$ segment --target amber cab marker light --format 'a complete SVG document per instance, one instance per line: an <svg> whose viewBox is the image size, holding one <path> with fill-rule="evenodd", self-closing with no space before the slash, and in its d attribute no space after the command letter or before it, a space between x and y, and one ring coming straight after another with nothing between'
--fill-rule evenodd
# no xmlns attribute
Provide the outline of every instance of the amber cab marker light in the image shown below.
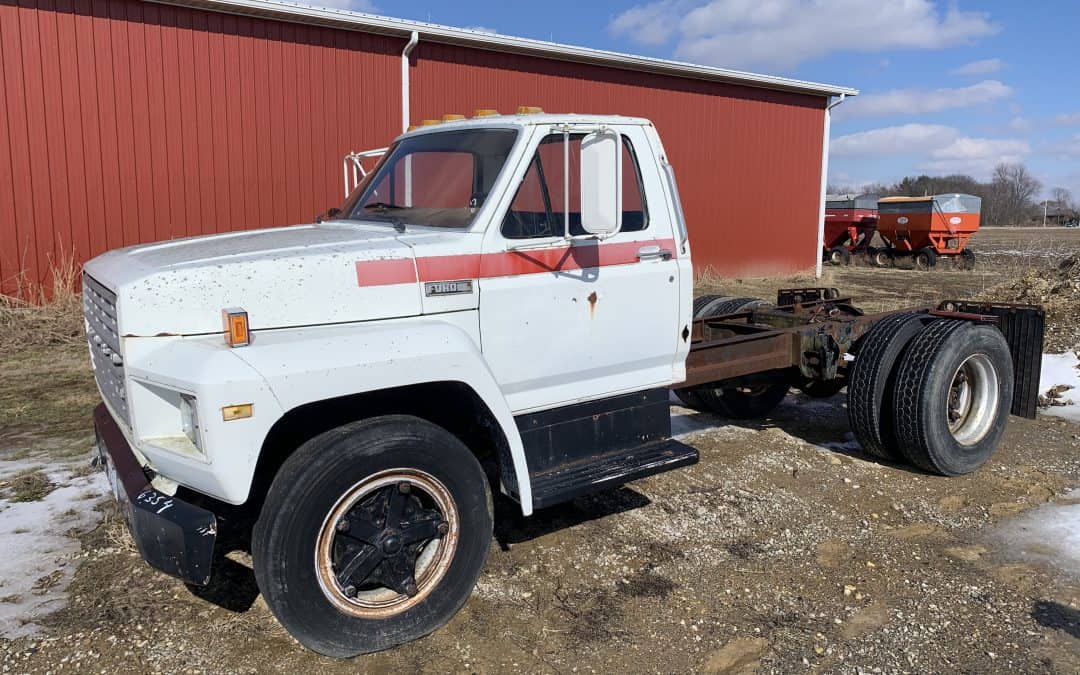
<svg viewBox="0 0 1080 675"><path fill-rule="evenodd" d="M466 119L464 115L460 114L449 113L442 116L442 121L444 122L457 121Z"/></svg>
<svg viewBox="0 0 1080 675"><path fill-rule="evenodd" d="M474 117L478 118L496 116L500 115L497 109L478 109L474 111Z"/></svg>
<svg viewBox="0 0 1080 675"><path fill-rule="evenodd" d="M222 314L225 332L225 339L227 344L232 348L250 345L250 335L247 312L240 308L228 308L222 310Z"/></svg>
<svg viewBox="0 0 1080 675"><path fill-rule="evenodd" d="M540 114L544 112L542 108L537 106L519 106L517 109L517 114L519 115Z"/></svg>
<svg viewBox="0 0 1080 675"><path fill-rule="evenodd" d="M253 403L225 406L221 409L223 420L225 422L248 418L252 417Z"/></svg>

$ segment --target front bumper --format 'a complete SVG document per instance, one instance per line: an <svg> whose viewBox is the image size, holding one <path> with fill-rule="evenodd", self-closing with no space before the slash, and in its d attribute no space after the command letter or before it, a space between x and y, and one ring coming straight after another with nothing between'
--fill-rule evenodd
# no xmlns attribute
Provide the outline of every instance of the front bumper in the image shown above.
<svg viewBox="0 0 1080 675"><path fill-rule="evenodd" d="M93 413L99 455L108 476L114 494L138 549L144 560L154 568L193 584L204 585L209 584L217 530L216 517L212 512L163 493L153 488L119 427L104 404L99 404Z"/></svg>

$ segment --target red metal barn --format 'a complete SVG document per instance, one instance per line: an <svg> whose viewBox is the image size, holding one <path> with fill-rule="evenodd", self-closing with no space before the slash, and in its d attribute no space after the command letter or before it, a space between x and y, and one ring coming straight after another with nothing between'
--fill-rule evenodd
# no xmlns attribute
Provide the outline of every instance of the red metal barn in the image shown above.
<svg viewBox="0 0 1080 675"><path fill-rule="evenodd" d="M46 280L51 262L72 250L78 262L118 246L185 236L305 222L342 200L342 158L347 152L385 146L408 122L489 107L508 113L523 103L553 112L612 113L650 117L658 127L678 175L699 272L709 265L724 275L771 275L813 269L819 260L830 99L857 93L849 89L360 14L261 0L0 0L0 277L3 291L13 293L20 273L24 280Z"/></svg>

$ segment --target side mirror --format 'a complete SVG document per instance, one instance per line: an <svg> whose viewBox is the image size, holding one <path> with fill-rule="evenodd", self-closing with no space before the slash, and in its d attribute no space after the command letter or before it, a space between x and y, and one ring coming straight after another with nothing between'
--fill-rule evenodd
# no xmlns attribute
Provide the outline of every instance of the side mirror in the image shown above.
<svg viewBox="0 0 1080 675"><path fill-rule="evenodd" d="M602 236L615 234L621 229L622 209L622 143L620 134L611 130L601 130L590 134L582 140L580 151L580 192L581 226L586 233Z"/></svg>

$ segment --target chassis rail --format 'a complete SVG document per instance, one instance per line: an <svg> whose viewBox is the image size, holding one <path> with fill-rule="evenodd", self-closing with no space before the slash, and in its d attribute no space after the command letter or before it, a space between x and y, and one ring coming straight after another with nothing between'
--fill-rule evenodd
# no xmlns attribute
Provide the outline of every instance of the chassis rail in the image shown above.
<svg viewBox="0 0 1080 675"><path fill-rule="evenodd" d="M691 350L686 362L687 378L680 386L687 387L727 381L742 382L769 380L783 381L832 380L845 377L849 354L857 351L858 340L876 323L895 312L865 314L832 288L810 288L806 289L782 289L778 294L778 306L698 319L693 322L691 333ZM940 317L994 324L1002 330L1013 356L1016 388L1012 409L1013 414L1033 419L1036 409L1045 312L1039 307L993 303L976 303L952 300L898 311L924 313Z"/></svg>

